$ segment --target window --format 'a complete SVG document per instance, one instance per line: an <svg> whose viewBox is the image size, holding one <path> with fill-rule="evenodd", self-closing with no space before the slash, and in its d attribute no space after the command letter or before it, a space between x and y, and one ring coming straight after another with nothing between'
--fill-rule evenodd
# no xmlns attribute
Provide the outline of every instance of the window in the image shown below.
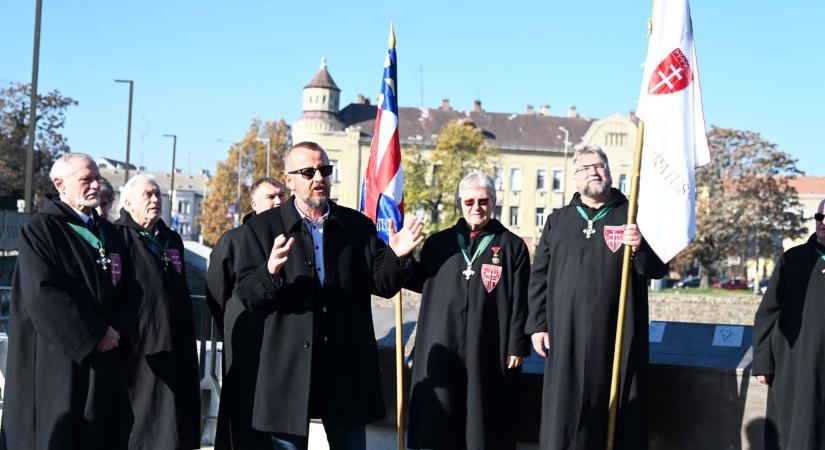
<svg viewBox="0 0 825 450"><path fill-rule="evenodd" d="M606 146L624 146L625 144L626 133L607 132L609 133L605 133L605 139L604 141Z"/></svg>
<svg viewBox="0 0 825 450"><path fill-rule="evenodd" d="M519 212L519 207L514 206L510 208L509 226L518 227L519 225L519 220L518 216Z"/></svg>
<svg viewBox="0 0 825 450"><path fill-rule="evenodd" d="M494 209L493 219L494 218L500 220L503 218L502 215L502 206L498 205L496 205Z"/></svg>
<svg viewBox="0 0 825 450"><path fill-rule="evenodd" d="M545 190L546 176L546 169L537 169L536 176L536 189L537 191L541 191Z"/></svg>
<svg viewBox="0 0 825 450"><path fill-rule="evenodd" d="M178 204L178 213L183 214L189 214L189 202L184 201L180 201Z"/></svg>
<svg viewBox="0 0 825 450"><path fill-rule="evenodd" d="M522 186L521 175L521 168L513 167L515 168L511 168L510 177L510 191L520 191Z"/></svg>
<svg viewBox="0 0 825 450"><path fill-rule="evenodd" d="M619 190L624 194L628 194L627 176L625 174L621 174L619 177Z"/></svg>
<svg viewBox="0 0 825 450"><path fill-rule="evenodd" d="M503 181L501 168L496 167L494 170L494 181L495 189L498 190L502 190L503 188Z"/></svg>
<svg viewBox="0 0 825 450"><path fill-rule="evenodd" d="M438 173L440 166L436 165L433 165L432 169L430 186L434 186L438 185Z"/></svg>
<svg viewBox="0 0 825 450"><path fill-rule="evenodd" d="M555 191L562 191L563 189L563 174L562 170L553 170L553 180L552 189Z"/></svg>
<svg viewBox="0 0 825 450"><path fill-rule="evenodd" d="M536 212L535 219L536 227L543 227L544 225L545 220L545 216L544 212L545 208L541 207L540 208L536 208Z"/></svg>
<svg viewBox="0 0 825 450"><path fill-rule="evenodd" d="M330 179L331 181L336 183L341 181L340 180L339 165L338 160L330 160L329 162L331 166L332 164L333 170Z"/></svg>

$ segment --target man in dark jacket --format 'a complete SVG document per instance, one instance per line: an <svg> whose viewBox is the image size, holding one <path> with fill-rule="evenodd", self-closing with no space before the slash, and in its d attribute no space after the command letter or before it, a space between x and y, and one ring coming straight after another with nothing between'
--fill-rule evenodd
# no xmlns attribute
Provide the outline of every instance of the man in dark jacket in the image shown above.
<svg viewBox="0 0 825 450"><path fill-rule="evenodd" d="M140 174L130 179L122 188L120 217L116 224L135 267L136 279L140 287L141 301L136 328L130 332L135 338L135 352L127 359L126 368L129 378L129 393L135 421L130 434L129 450L186 450L200 447L200 402L199 377L191 299L186 279L183 244L179 235L167 227L160 217L162 209L160 188L152 176Z"/></svg>
<svg viewBox="0 0 825 450"><path fill-rule="evenodd" d="M221 396L215 441L215 450L266 448L270 441L269 436L251 428L251 405L254 398L265 313L245 311L242 304L231 297L236 283L235 260L243 227L237 227L226 232L220 237L211 253L207 277L207 303L217 325L223 336L224 347L224 374L221 387ZM250 188L252 212L243 218L243 223L258 214L281 205L286 199L285 188L282 183L272 178L263 178L254 182Z"/></svg>
<svg viewBox="0 0 825 450"><path fill-rule="evenodd" d="M13 278L9 330L9 344L0 450L101 450L126 449L131 420L125 378L122 369L122 349L129 346L121 336L132 324L137 306L132 268L114 226L98 217L94 210L99 200L99 171L92 159L86 154L69 153L59 157L49 174L60 196L60 200L47 200L43 210L35 214L21 231L19 253Z"/></svg>
<svg viewBox="0 0 825 450"><path fill-rule="evenodd" d="M286 183L294 194L286 204L263 213L250 220L244 228L238 263L239 282L235 296L250 310L263 311L267 314L252 416L252 427L270 433L273 449L306 449L309 417L322 418L331 449L365 449L365 424L385 417L384 405L371 312L371 293L389 298L399 290L409 271L408 255L422 240L420 219L407 220L404 229L391 234L389 248L380 240L371 221L356 211L340 206L329 200L331 166L325 151L316 143L302 142L289 149L285 157Z"/></svg>
<svg viewBox="0 0 825 450"><path fill-rule="evenodd" d="M777 261L769 284L755 317L753 332L753 373L759 382L769 385L765 442L765 449L825 449L825 360L825 328L821 319L825 316L825 244L825 201L821 201L815 214L815 232L806 243L789 249Z"/></svg>

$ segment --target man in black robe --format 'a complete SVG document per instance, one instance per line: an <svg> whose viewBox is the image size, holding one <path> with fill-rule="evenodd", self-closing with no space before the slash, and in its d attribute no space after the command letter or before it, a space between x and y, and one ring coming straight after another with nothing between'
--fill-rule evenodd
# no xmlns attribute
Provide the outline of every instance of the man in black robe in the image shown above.
<svg viewBox="0 0 825 450"><path fill-rule="evenodd" d="M137 305L131 263L114 226L98 217L94 210L99 200L99 171L91 156L69 152L57 159L49 174L60 196L60 200L46 200L43 210L35 214L21 230L17 265L14 273L10 308L9 343L0 450L101 450L126 449L131 420L125 378L122 368L122 348L128 346L124 332L132 326Z"/></svg>
<svg viewBox="0 0 825 450"><path fill-rule="evenodd" d="M221 386L221 393L215 442L215 450L237 450L262 448L261 442L269 443L269 437L264 433L254 430L251 425L251 410L249 406L254 401L255 387L263 326L266 315L260 312L245 311L241 303L231 297L236 283L235 260L242 227L238 227L224 233L217 242L211 253L207 276L207 303L214 319L223 336L224 350L224 374ZM263 178L254 182L250 188L252 212L243 218L243 223L258 214L281 205L286 199L286 192L282 183L272 178Z"/></svg>
<svg viewBox="0 0 825 450"><path fill-rule="evenodd" d="M129 395L135 420L129 439L129 450L186 450L200 447L200 401L199 376L191 299L186 280L183 245L180 236L161 220L161 191L152 177L140 174L130 179L122 188L120 218L116 223L122 238L129 250L129 258L133 262L142 297L136 327L132 332L135 337L135 352L127 359L126 368L129 378Z"/></svg>
<svg viewBox="0 0 825 450"><path fill-rule="evenodd" d="M632 265L621 360L619 405L614 444L616 449L638 450L647 448L647 423L643 396L644 376L648 360L648 328L647 279L665 276L666 267L644 243L637 226L626 226L628 201L618 190L613 189L607 157L600 148L588 147L576 151L573 161L577 191L570 204L548 216L535 257L528 294L530 309L526 331L531 334L534 350L546 358L543 388L540 448L550 450L605 448L607 439L608 407L622 266L622 243L631 245L635 255Z"/></svg>
<svg viewBox="0 0 825 450"><path fill-rule="evenodd" d="M285 157L286 183L293 195L286 203L250 219L244 227L237 265L239 282L234 295L247 309L265 312L266 316L254 402L252 407L252 427L270 434L272 449L306 449L309 418L322 418L331 450L353 450L366 448L365 424L384 418L384 404L371 311L371 293L390 298L400 289L410 270L409 254L422 240L420 219L407 220L403 229L391 234L388 246L378 238L375 226L366 216L329 200L332 167L324 150L317 143L301 142L289 149Z"/></svg>
<svg viewBox="0 0 825 450"><path fill-rule="evenodd" d="M755 316L753 335L754 358L752 371L759 382L769 385L765 449L825 449L825 370L822 359L825 348L825 327L823 323L825 310L825 204L822 200L815 215L815 231L806 243L789 249L777 260L769 285Z"/></svg>
<svg viewBox="0 0 825 450"><path fill-rule="evenodd" d="M497 220L490 218L495 207L496 192L492 179L479 172L472 172L459 183L459 201L463 216L454 226L427 238L412 278L404 286L422 294L416 336L409 417L408 447L445 450L478 449L515 450L516 385L522 361L530 352L530 341L524 330L527 311L527 288L530 271L528 250L523 240L509 231Z"/></svg>

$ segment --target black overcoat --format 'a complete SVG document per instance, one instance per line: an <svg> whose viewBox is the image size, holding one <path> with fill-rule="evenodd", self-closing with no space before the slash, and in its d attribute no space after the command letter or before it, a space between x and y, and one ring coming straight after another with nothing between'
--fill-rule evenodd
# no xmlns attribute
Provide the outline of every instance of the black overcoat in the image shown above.
<svg viewBox="0 0 825 450"><path fill-rule="evenodd" d="M463 218L457 224L428 238L422 250L421 259L406 287L423 294L417 324L409 416L408 448L515 450L516 383L521 369L507 369L505 362L507 355L526 356L530 350L529 338L524 332L527 309L527 288L530 271L529 255L525 242L493 218L482 230L482 234L494 234L493 242L472 262L474 273L468 281L462 273L467 266L457 241L457 234L461 233L469 244L469 229ZM491 269L500 273L496 282L483 283L483 271ZM474 238L478 246L481 236Z"/></svg>
<svg viewBox="0 0 825 450"><path fill-rule="evenodd" d="M377 236L374 224L357 211L329 202L329 215L325 222L323 236L325 283L321 286L316 270L312 238L305 221L298 215L293 196L283 205L260 214L245 224L237 266L239 278L236 296L248 309L266 311L266 317L253 412L253 427L261 431L308 435L310 381L313 377L324 392L313 392L323 404L326 425L341 429L363 425L384 417L385 413L371 310L371 294L389 297L398 292L409 273L411 265L404 267L397 257ZM281 234L296 239L282 270L280 286L269 277L266 264L275 237ZM313 352L325 355L325 359L313 361Z"/></svg>
<svg viewBox="0 0 825 450"><path fill-rule="evenodd" d="M132 332L135 337L135 351L127 361L126 367L129 380L129 394L135 419L129 440L129 450L171 450L200 448L200 401L199 376L191 298L186 280L183 245L180 236L159 220L155 226L155 236L160 243L169 243L166 253L171 261L162 262L161 252L150 248L147 238L140 235L143 230L125 210L121 209L120 218L116 223L134 266L142 297L136 327Z"/></svg>
<svg viewBox="0 0 825 450"><path fill-rule="evenodd" d="M773 376L769 390L766 423L766 449L825 449L825 323L825 263L816 250L825 251L825 247L818 243L815 234L804 244L790 249L777 259L770 283L755 316L753 336L754 353L753 374Z"/></svg>
<svg viewBox="0 0 825 450"><path fill-rule="evenodd" d="M251 427L252 411L250 405L254 403L255 388L264 322L266 315L259 311L246 311L241 303L232 296L236 281L235 263L240 242L242 226L225 232L216 243L211 253L207 276L207 302L223 337L224 347L224 370L215 441L216 450L261 448L271 438ZM251 214L244 218L244 222L255 215Z"/></svg>
<svg viewBox="0 0 825 450"><path fill-rule="evenodd" d="M99 258L98 251L80 237L67 223L84 226L73 210L63 202L47 200L43 210L35 214L21 230L17 263L14 273L10 308L9 341L0 448L11 450L97 450L126 449L131 421L122 356L129 346L125 330L131 327L137 307L131 262L114 226L104 220L96 220L105 238L104 248L115 265L103 270L96 262ZM96 346L110 325L122 335L119 347L104 353L97 352Z"/></svg>
<svg viewBox="0 0 825 450"><path fill-rule="evenodd" d="M554 450L603 448L606 441L610 384L623 257L623 246L614 246L615 252L609 247L604 226L621 227L627 220L628 201L618 190L613 189L613 198L619 205L594 225L595 233L588 240L583 232L587 224L575 207L582 206L591 219L599 212L583 204L579 193L575 194L570 204L551 214L547 219L536 253L530 280L529 295L530 312L526 329L529 334L545 331L550 333L550 351L546 360L543 387L540 448ZM643 243L632 265L623 344L618 416L614 443L616 449L638 450L647 448L647 424L644 394L644 380L648 359L648 311L646 278L659 278L666 274L666 265Z"/></svg>

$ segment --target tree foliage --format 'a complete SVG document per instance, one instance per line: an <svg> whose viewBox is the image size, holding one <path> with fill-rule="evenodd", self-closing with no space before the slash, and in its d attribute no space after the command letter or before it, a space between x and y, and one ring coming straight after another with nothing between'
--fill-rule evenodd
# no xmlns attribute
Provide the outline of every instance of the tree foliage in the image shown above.
<svg viewBox="0 0 825 450"><path fill-rule="evenodd" d="M24 189L30 108L31 84L12 83L0 89L0 198L5 198L8 204L24 196ZM76 105L76 101L55 90L37 97L37 117L35 130L33 191L35 195L35 209L40 207L46 194L55 192L47 174L56 157L70 150L67 140L61 133L65 123L65 112L69 106Z"/></svg>
<svg viewBox="0 0 825 450"><path fill-rule="evenodd" d="M686 254L696 260L703 269L704 276L703 283L707 283L708 269L731 255L740 256L743 261L771 258L782 252L782 239L787 238L798 238L807 231L802 222L800 205L797 194L788 181L803 173L796 166L796 161L788 154L778 149L776 144L766 141L756 132L714 127L707 133L713 163L696 171L697 197L697 234Z"/></svg>
<svg viewBox="0 0 825 450"><path fill-rule="evenodd" d="M266 176L267 145L259 139L269 138L270 142L270 177L283 180L283 155L289 140L289 128L283 119L276 122L262 121L254 118L242 140L232 145L229 149L226 160L218 163L216 173L210 184L210 189L203 203L203 214L201 221L204 242L208 245L213 245L222 234L233 227L236 217L229 215L231 205L235 205L240 197L238 220L251 210L248 188L255 180ZM239 157L240 161L240 192L238 189Z"/></svg>
<svg viewBox="0 0 825 450"><path fill-rule="evenodd" d="M480 130L471 122L460 120L449 122L442 130L436 139L436 147L428 159L421 148L413 148L408 151L405 158L405 202L410 212L421 211L429 218L425 231L430 232L452 224L461 216L456 204L456 189L461 178L474 169L490 174L499 151L487 146L484 136Z"/></svg>

